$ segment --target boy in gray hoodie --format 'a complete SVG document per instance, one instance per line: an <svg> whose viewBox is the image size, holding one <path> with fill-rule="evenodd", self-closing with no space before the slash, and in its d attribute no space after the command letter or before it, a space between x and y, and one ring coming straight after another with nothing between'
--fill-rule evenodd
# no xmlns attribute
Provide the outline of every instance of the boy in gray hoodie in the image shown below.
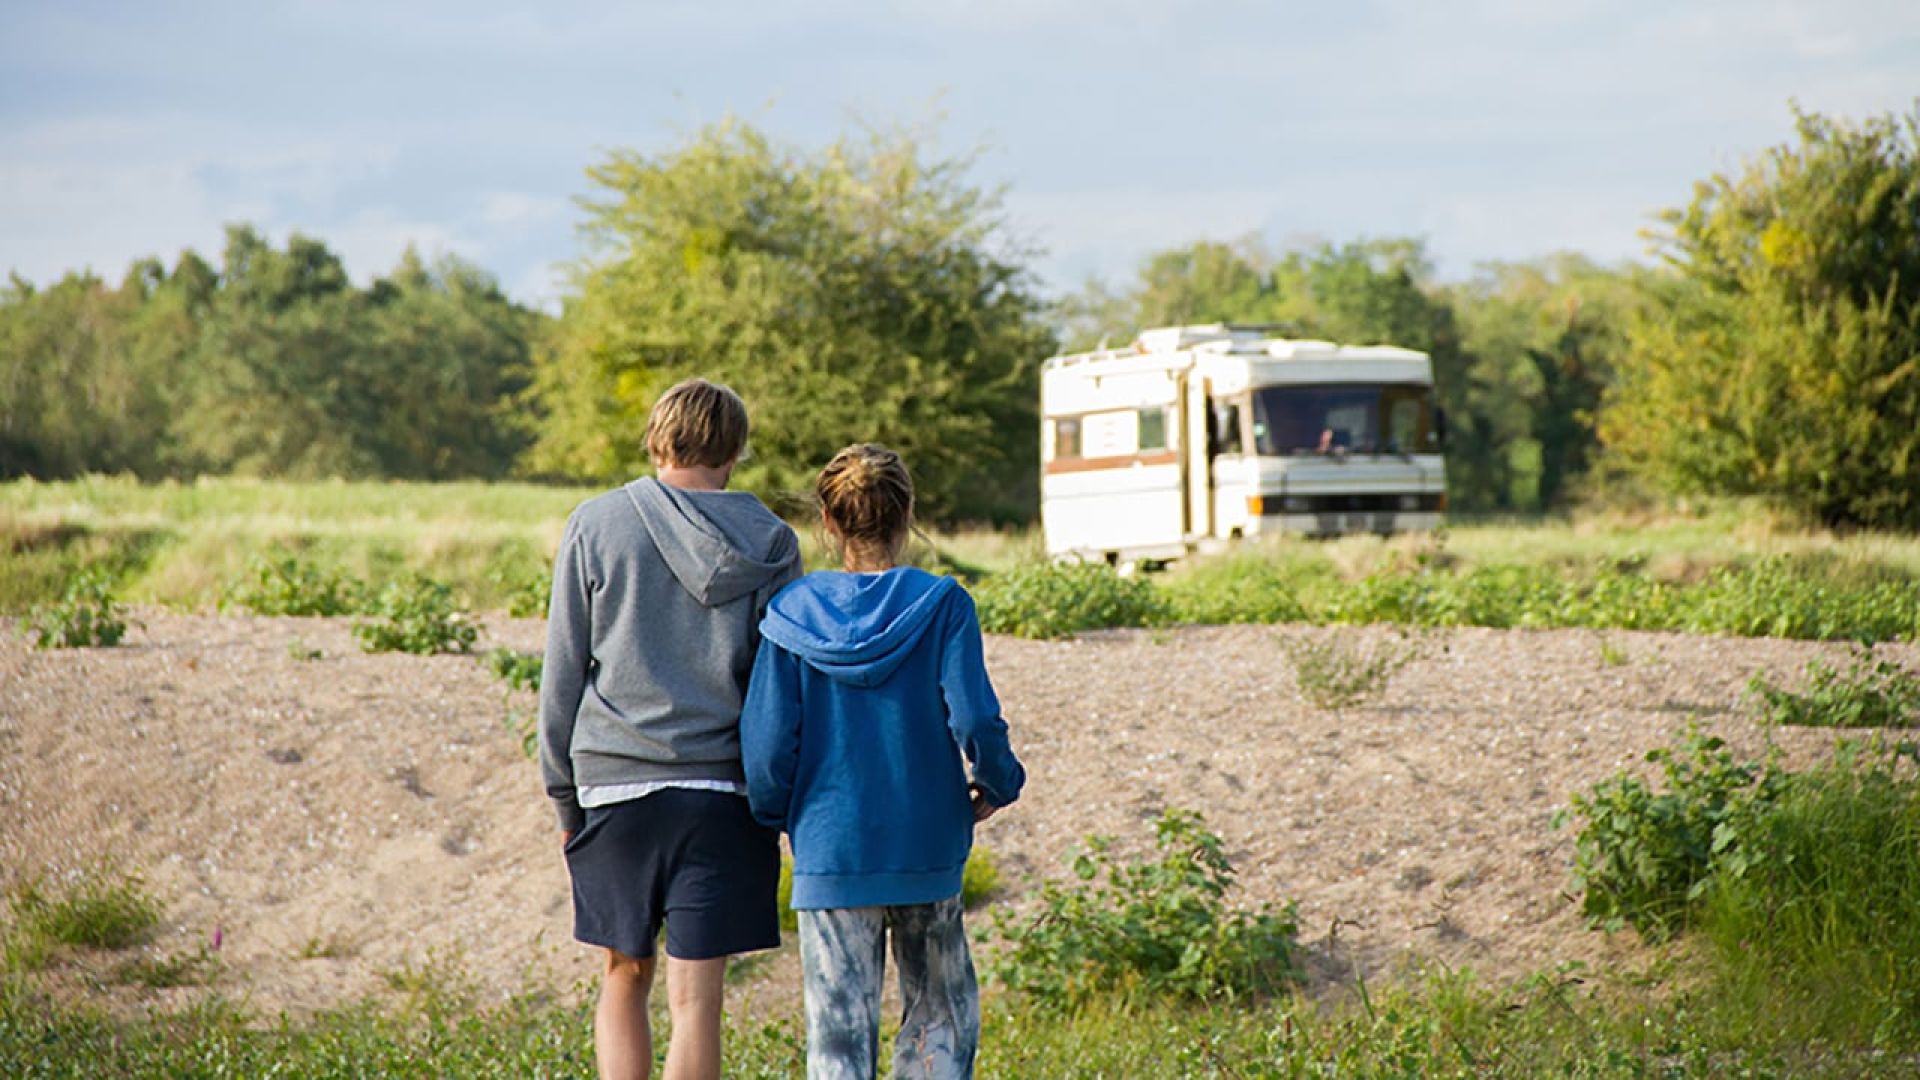
<svg viewBox="0 0 1920 1080"><path fill-rule="evenodd" d="M732 390L698 379L670 388L650 413L646 441L657 474L585 501L571 515L556 559L540 705L540 756L543 778L560 823L573 894L576 939L608 950L595 1020L596 1058L601 1077L647 1077L653 1060L647 1006L655 967L654 942L665 926L671 1037L664 1075L669 1080L719 1077L722 980L728 955L777 946L778 835L754 821L746 802L739 738L739 714L758 643L758 626L772 595L801 572L795 534L750 494L724 490L748 436L745 406Z"/></svg>

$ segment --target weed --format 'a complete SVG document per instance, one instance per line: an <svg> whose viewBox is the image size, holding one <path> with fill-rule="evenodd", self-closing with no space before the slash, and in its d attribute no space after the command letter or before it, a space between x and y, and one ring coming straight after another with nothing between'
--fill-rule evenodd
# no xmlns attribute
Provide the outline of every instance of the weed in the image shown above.
<svg viewBox="0 0 1920 1080"><path fill-rule="evenodd" d="M218 965L212 952L203 945L194 950L161 956L137 957L122 964L116 969L115 978L122 983L142 986L153 989L201 985L209 982Z"/></svg>
<svg viewBox="0 0 1920 1080"><path fill-rule="evenodd" d="M1756 812L1777 797L1783 780L1778 772L1751 762L1738 762L1718 737L1702 737L1691 728L1674 746L1649 751L1645 760L1661 766L1667 790L1657 792L1632 773L1620 773L1571 798L1569 807L1554 814L1556 829L1575 817L1585 820L1575 840L1574 887L1584 893L1583 910L1592 924L1613 930L1629 924L1649 939L1662 940L1688 925L1697 903L1718 868L1738 876L1767 849L1750 844Z"/></svg>
<svg viewBox="0 0 1920 1080"><path fill-rule="evenodd" d="M27 618L25 628L37 648L109 647L117 644L125 634L128 622L123 618L113 592L114 584L110 576L100 570L88 570L79 574L69 581L60 600L53 604L36 607Z"/></svg>
<svg viewBox="0 0 1920 1080"><path fill-rule="evenodd" d="M477 629L465 611L456 606L450 586L418 574L392 583L381 592L370 613L373 619L356 622L352 630L366 652L399 651L418 654L469 651L477 636Z"/></svg>
<svg viewBox="0 0 1920 1080"><path fill-rule="evenodd" d="M1602 667L1615 667L1624 666L1630 662L1630 655L1624 647L1617 644L1605 635L1600 635L1598 642L1599 657Z"/></svg>
<svg viewBox="0 0 1920 1080"><path fill-rule="evenodd" d="M323 569L291 552L277 550L254 558L242 580L227 589L222 602L265 616L311 616L332 617L352 613L362 606L364 589L332 568Z"/></svg>
<svg viewBox="0 0 1920 1080"><path fill-rule="evenodd" d="M1355 646L1333 633L1323 635L1300 635L1280 637L1281 647L1292 667L1297 688L1302 698L1316 707L1335 711L1359 705L1383 693L1394 674L1420 656L1421 645L1403 637L1393 640L1379 639L1370 646Z"/></svg>
<svg viewBox="0 0 1920 1080"><path fill-rule="evenodd" d="M1890 746L1876 739L1864 743L1843 740L1828 763L1786 777L1777 796L1752 826L1752 844L1768 854L1737 873L1719 873L1704 898L1699 919L1702 935L1712 944L1717 990L1775 1030L1799 1038L1821 1037L1896 1045L1920 1044L1920 925L1911 916L1920 906L1920 778L1915 774L1916 751L1912 743Z"/></svg>
<svg viewBox="0 0 1920 1080"><path fill-rule="evenodd" d="M54 888L37 879L18 884L8 899L13 918L8 944L9 969L40 967L57 946L118 950L144 943L160 921L160 907L148 894L139 875L120 875L109 864L101 864Z"/></svg>
<svg viewBox="0 0 1920 1080"><path fill-rule="evenodd" d="M323 934L316 934L308 938L295 953L296 958L301 960L322 959L343 959L358 955L359 945L348 936L337 930Z"/></svg>
<svg viewBox="0 0 1920 1080"><path fill-rule="evenodd" d="M1199 814L1173 809L1156 821L1157 860L1120 862L1108 837L1091 837L1072 865L1078 885L1044 882L1038 912L1025 918L1002 912L993 924L1006 945L996 971L1004 984L1034 1000L1054 1006L1073 1006L1111 992L1202 1001L1266 997L1287 987L1296 977L1297 922L1293 907L1228 910L1224 899L1235 875L1219 837L1206 830Z"/></svg>
<svg viewBox="0 0 1920 1080"><path fill-rule="evenodd" d="M541 653L521 652L501 646L486 653L483 659L489 670L508 684L509 691L539 692L545 656Z"/></svg>
<svg viewBox="0 0 1920 1080"><path fill-rule="evenodd" d="M537 760L539 743L538 716L537 710L528 710L513 706L509 706L503 719L503 724L509 733L515 736L527 760Z"/></svg>
<svg viewBox="0 0 1920 1080"><path fill-rule="evenodd" d="M1169 612L1151 582L1141 577L1122 577L1104 564L1068 563L1041 563L1018 567L987 580L974 594L982 630L1030 638L1060 638L1096 628L1153 626L1169 621Z"/></svg>
<svg viewBox="0 0 1920 1080"><path fill-rule="evenodd" d="M288 642L287 649L288 656L292 659L299 662L312 662L323 658L322 650L309 646L300 637L295 637Z"/></svg>
<svg viewBox="0 0 1920 1080"><path fill-rule="evenodd" d="M509 616L516 618L541 617L546 616L551 588L551 573L530 556L523 559L503 559L488 570L486 578L497 594L504 598Z"/></svg>
<svg viewBox="0 0 1920 1080"><path fill-rule="evenodd" d="M1769 722L1784 725L1842 727L1908 727L1920 725L1920 677L1889 660L1876 660L1869 650L1856 646L1851 651L1845 672L1816 657L1807 665L1804 692L1796 692L1776 685L1762 675L1756 675L1748 682L1748 694L1763 704L1763 714Z"/></svg>
<svg viewBox="0 0 1920 1080"><path fill-rule="evenodd" d="M1189 566L1169 576L1163 588L1173 618L1180 623L1219 624L1296 622L1306 620L1307 612L1300 599L1297 574L1264 552L1252 552Z"/></svg>

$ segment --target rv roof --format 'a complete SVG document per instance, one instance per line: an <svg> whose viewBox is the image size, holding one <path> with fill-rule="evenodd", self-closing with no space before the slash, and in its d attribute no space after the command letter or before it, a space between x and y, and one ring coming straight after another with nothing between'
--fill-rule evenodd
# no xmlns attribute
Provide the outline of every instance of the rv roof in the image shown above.
<svg viewBox="0 0 1920 1080"><path fill-rule="evenodd" d="M1346 346L1324 340L1275 338L1264 337L1266 326L1237 326L1217 324L1154 328L1141 332L1131 345L1052 357L1045 366L1052 368L1094 362L1122 367L1159 367L1154 358L1182 352L1221 355L1250 355L1285 360L1427 359L1424 353L1388 345Z"/></svg>

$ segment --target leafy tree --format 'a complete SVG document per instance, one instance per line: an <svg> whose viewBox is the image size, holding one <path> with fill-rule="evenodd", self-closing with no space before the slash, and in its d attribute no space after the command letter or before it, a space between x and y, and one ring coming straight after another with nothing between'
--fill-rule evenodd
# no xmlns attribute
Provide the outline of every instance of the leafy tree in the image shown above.
<svg viewBox="0 0 1920 1080"><path fill-rule="evenodd" d="M365 291L353 288L339 259L320 242L295 233L279 252L248 227L231 227L219 282L204 319L188 406L179 413L175 436L196 469L290 476L379 476L425 479L505 475L524 442L510 404L523 385L537 317L509 302L483 271L450 256L429 267L410 249L392 275Z"/></svg>
<svg viewBox="0 0 1920 1080"><path fill-rule="evenodd" d="M1479 406L1471 410L1500 431L1498 442L1507 448L1511 507L1540 508L1565 503L1599 451L1596 417L1630 318L1640 299L1637 275L1601 268L1579 255L1563 254L1523 263L1503 263L1484 266L1474 279L1449 291L1461 325L1463 347L1471 358L1469 376Z"/></svg>
<svg viewBox="0 0 1920 1080"><path fill-rule="evenodd" d="M1764 495L1829 523L1920 528L1920 156L1920 108L1904 117L1884 116L1857 123L1796 112L1796 140L1750 160L1736 176L1718 175L1698 184L1689 207L1665 213L1660 253L1672 272L1651 284L1649 309L1634 323L1602 424L1603 437L1629 466L1667 489Z"/></svg>
<svg viewBox="0 0 1920 1080"><path fill-rule="evenodd" d="M645 466L640 436L651 402L671 383L699 374L741 390L754 416L753 455L741 482L766 490L806 489L815 469L851 440L880 440L901 449L915 470L922 514L931 518L1029 516L1035 499L1037 369L1053 345L1017 250L1007 240L995 195L967 183L965 161L931 160L909 135L876 135L807 153L775 145L748 125L726 121L659 156L617 151L587 173L600 193L584 202L593 250L576 268L575 285L552 342L536 358L535 395L542 417L531 461L537 471L603 479L629 475Z"/></svg>

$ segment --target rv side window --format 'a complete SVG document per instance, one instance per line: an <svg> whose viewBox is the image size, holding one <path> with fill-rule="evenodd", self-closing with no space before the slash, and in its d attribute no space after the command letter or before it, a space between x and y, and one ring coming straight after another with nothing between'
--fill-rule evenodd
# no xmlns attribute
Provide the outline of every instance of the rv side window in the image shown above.
<svg viewBox="0 0 1920 1080"><path fill-rule="evenodd" d="M1167 449L1169 445L1167 439L1167 420L1166 409L1162 407L1137 410L1138 424L1138 433L1137 446L1140 453Z"/></svg>
<svg viewBox="0 0 1920 1080"><path fill-rule="evenodd" d="M1080 420L1076 418L1059 418L1054 421L1054 447L1053 458L1058 459L1079 458L1081 453Z"/></svg>

